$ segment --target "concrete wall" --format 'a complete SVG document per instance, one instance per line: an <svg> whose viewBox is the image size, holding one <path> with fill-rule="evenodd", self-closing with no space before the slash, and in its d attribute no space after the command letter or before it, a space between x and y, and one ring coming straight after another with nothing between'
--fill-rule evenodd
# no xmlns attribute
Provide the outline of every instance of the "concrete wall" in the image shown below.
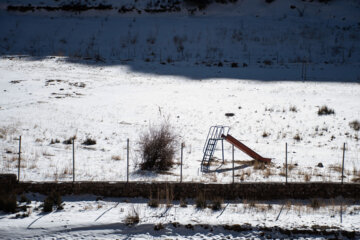
<svg viewBox="0 0 360 240"><path fill-rule="evenodd" d="M246 183L224 184L210 184L186 182L187 183L163 182L153 182L149 183L141 182L74 182L24 182L16 183L16 175L7 175L7 177L0 177L0 185L1 189L14 191L19 194L25 192L35 192L43 194L47 194L52 191L57 191L63 195L72 194L91 194L104 196L121 197L140 197L149 198L150 196L163 198L167 195L174 199L187 198L196 198L200 193L204 193L206 198L210 199L216 196L229 200L240 198L246 199L265 200L286 199L290 198L297 199L322 198L332 198L340 196L347 198L360 199L360 184L353 184L347 183L342 185L339 183L325 183L321 182L301 183Z"/></svg>

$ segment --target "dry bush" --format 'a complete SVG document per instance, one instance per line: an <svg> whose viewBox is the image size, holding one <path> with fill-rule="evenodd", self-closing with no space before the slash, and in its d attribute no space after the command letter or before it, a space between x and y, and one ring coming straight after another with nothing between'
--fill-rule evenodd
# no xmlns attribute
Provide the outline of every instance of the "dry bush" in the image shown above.
<svg viewBox="0 0 360 240"><path fill-rule="evenodd" d="M269 136L270 134L265 131L264 131L262 135L263 138L265 138Z"/></svg>
<svg viewBox="0 0 360 240"><path fill-rule="evenodd" d="M164 225L161 223L158 224L154 226L154 230L157 231L164 229Z"/></svg>
<svg viewBox="0 0 360 240"><path fill-rule="evenodd" d="M125 224L128 226L134 225L139 223L140 219L139 220L139 215L135 210L134 208L131 212L129 212L125 219Z"/></svg>
<svg viewBox="0 0 360 240"><path fill-rule="evenodd" d="M0 211L3 211L9 213L15 213L16 211L17 206L16 195L14 194L6 195L8 194L1 194L0 197Z"/></svg>
<svg viewBox="0 0 360 240"><path fill-rule="evenodd" d="M311 208L315 209L319 209L321 205L319 200L315 198L316 199L311 199L310 206Z"/></svg>
<svg viewBox="0 0 360 240"><path fill-rule="evenodd" d="M217 198L214 198L211 204L211 209L215 211L217 211L221 209L222 207L223 201L224 200L219 197L215 197Z"/></svg>
<svg viewBox="0 0 360 240"><path fill-rule="evenodd" d="M52 192L44 199L43 208L43 212L50 212L53 210L53 206L56 206L57 210L61 210L63 209L62 204L62 200L61 195L57 192Z"/></svg>
<svg viewBox="0 0 360 240"><path fill-rule="evenodd" d="M63 144L69 145L73 143L73 142L76 138L76 136L72 136L74 137L70 137L70 138L63 141Z"/></svg>
<svg viewBox="0 0 360 240"><path fill-rule="evenodd" d="M334 110L330 108L329 108L325 105L323 106L322 107L318 109L318 114L319 116L324 115L328 115L335 114Z"/></svg>
<svg viewBox="0 0 360 240"><path fill-rule="evenodd" d="M159 199L150 198L149 203L148 201L148 206L152 207L153 208L157 208L159 205Z"/></svg>
<svg viewBox="0 0 360 240"><path fill-rule="evenodd" d="M180 207L185 208L187 207L187 201L185 199L181 198L180 201Z"/></svg>
<svg viewBox="0 0 360 240"><path fill-rule="evenodd" d="M206 208L207 206L206 197L205 199L205 194L200 192L195 201L196 203L196 207L199 208Z"/></svg>
<svg viewBox="0 0 360 240"><path fill-rule="evenodd" d="M297 106L290 106L289 109L289 111L293 112L297 112L298 111L296 107Z"/></svg>
<svg viewBox="0 0 360 240"><path fill-rule="evenodd" d="M298 132L293 138L293 139L297 141L301 141L302 139L299 134Z"/></svg>
<svg viewBox="0 0 360 240"><path fill-rule="evenodd" d="M60 143L60 140L58 139L51 139L50 145L58 143Z"/></svg>
<svg viewBox="0 0 360 240"><path fill-rule="evenodd" d="M96 144L96 140L89 138L88 138L81 144L84 145L95 145Z"/></svg>
<svg viewBox="0 0 360 240"><path fill-rule="evenodd" d="M164 171L168 170L173 166L174 162L173 160L175 152L177 141L176 142L177 137L169 124L166 122L159 127L150 127L149 131L143 134L140 138L139 142L142 161L140 165L141 170L160 171Z"/></svg>
<svg viewBox="0 0 360 240"><path fill-rule="evenodd" d="M350 121L349 126L356 131L359 131L360 129L360 122L356 120L355 120L351 122Z"/></svg>
<svg viewBox="0 0 360 240"><path fill-rule="evenodd" d="M305 182L309 182L311 179L311 175L307 173L305 173L304 176L304 180Z"/></svg>
<svg viewBox="0 0 360 240"><path fill-rule="evenodd" d="M173 189L168 187L167 185L165 190L166 192L166 207L168 208L172 206L173 197L174 193L173 195Z"/></svg>

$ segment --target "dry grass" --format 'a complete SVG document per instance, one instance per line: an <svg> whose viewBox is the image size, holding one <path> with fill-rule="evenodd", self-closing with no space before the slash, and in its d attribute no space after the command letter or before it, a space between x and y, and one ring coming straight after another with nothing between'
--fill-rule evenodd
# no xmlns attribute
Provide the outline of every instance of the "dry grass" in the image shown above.
<svg viewBox="0 0 360 240"><path fill-rule="evenodd" d="M187 201L186 200L181 198L180 201L180 207L185 208L187 207Z"/></svg>
<svg viewBox="0 0 360 240"><path fill-rule="evenodd" d="M286 176L286 172L285 169L282 169L279 174L280 176L285 177Z"/></svg>
<svg viewBox="0 0 360 240"><path fill-rule="evenodd" d="M309 182L311 179L311 175L307 173L305 173L304 176L304 180L305 182Z"/></svg>
<svg viewBox="0 0 360 240"><path fill-rule="evenodd" d="M272 170L269 168L267 168L264 173L264 177L267 178L272 175L273 175Z"/></svg>
<svg viewBox="0 0 360 240"><path fill-rule="evenodd" d="M360 177L355 177L351 179L351 181L356 183L360 183Z"/></svg>
<svg viewBox="0 0 360 240"><path fill-rule="evenodd" d="M254 161L253 166L254 169L257 170L264 170L266 167L264 162L256 161Z"/></svg>
<svg viewBox="0 0 360 240"><path fill-rule="evenodd" d="M37 165L34 161L29 167L29 169L36 169L37 167Z"/></svg>
<svg viewBox="0 0 360 240"><path fill-rule="evenodd" d="M195 201L196 205L196 207L202 209L207 207L207 200L206 202L205 194L200 192L197 197Z"/></svg>
<svg viewBox="0 0 360 240"><path fill-rule="evenodd" d="M338 164L333 164L329 166L330 169L340 173L342 172L342 165Z"/></svg>
<svg viewBox="0 0 360 240"><path fill-rule="evenodd" d="M46 151L45 150L42 154L43 156L48 157L55 156L55 155L50 153Z"/></svg>
<svg viewBox="0 0 360 240"><path fill-rule="evenodd" d="M113 155L111 158L112 160L119 161L121 160L121 157L118 155Z"/></svg>
<svg viewBox="0 0 360 240"><path fill-rule="evenodd" d="M311 199L311 201L309 205L312 209L316 210L320 208L321 207L321 203L320 200L315 198L316 199Z"/></svg>
<svg viewBox="0 0 360 240"><path fill-rule="evenodd" d="M323 106L320 108L319 107L318 114L319 116L326 115L336 114L335 113L335 111L333 109L329 108L325 105Z"/></svg>
<svg viewBox="0 0 360 240"><path fill-rule="evenodd" d="M238 174L234 176L239 177L240 181L244 181L245 179L245 171L241 171L241 174Z"/></svg>
<svg viewBox="0 0 360 240"><path fill-rule="evenodd" d="M293 112L297 112L298 111L296 107L297 106L290 106L289 109L289 111Z"/></svg>
<svg viewBox="0 0 360 240"><path fill-rule="evenodd" d="M300 135L299 134L298 132L293 138L293 139L297 141L301 141L302 139Z"/></svg>
<svg viewBox="0 0 360 240"><path fill-rule="evenodd" d="M125 224L128 226L134 225L139 223L140 222L139 215L135 210L134 208L131 212L129 212L125 219Z"/></svg>
<svg viewBox="0 0 360 240"><path fill-rule="evenodd" d="M291 171L297 166L294 164L288 164L288 170Z"/></svg>
<svg viewBox="0 0 360 240"><path fill-rule="evenodd" d="M210 173L206 176L209 178L210 182L217 182L217 176L215 172L211 173Z"/></svg>
<svg viewBox="0 0 360 240"><path fill-rule="evenodd" d="M211 204L211 209L215 211L217 211L221 209L222 207L223 201L224 200L218 197L217 197L215 198L214 198Z"/></svg>

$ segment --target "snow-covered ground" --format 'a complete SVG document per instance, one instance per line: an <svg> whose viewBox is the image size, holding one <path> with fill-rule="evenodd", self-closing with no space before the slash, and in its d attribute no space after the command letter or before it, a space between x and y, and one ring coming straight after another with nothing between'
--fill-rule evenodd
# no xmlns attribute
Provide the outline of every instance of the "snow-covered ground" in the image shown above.
<svg viewBox="0 0 360 240"><path fill-rule="evenodd" d="M27 212L29 217L21 217L21 212L17 218L16 214L0 215L0 239L7 239L90 239L174 239L247 239L253 237L260 239L272 238L312 239L310 238L324 239L335 236L320 235L320 233L287 235L275 229L271 230L273 226L289 231L318 229L323 232L330 231L360 232L359 221L360 208L358 202L354 204L342 199L328 200L320 200L320 209L311 207L311 201L257 202L224 202L221 210L215 211L209 208L203 209L197 209L193 202L189 202L186 207L182 207L176 201L167 207L164 201L157 209L147 206L148 199L126 199L110 198L100 199L95 196L69 196L63 197L63 210L54 211L50 213L42 213L41 203L43 196L28 194L27 196L31 201ZM125 223L128 216L134 216L136 211L139 217L139 223L128 227ZM232 226L237 231L226 229L225 225ZM337 237L345 238L345 236L337 235Z"/></svg>
<svg viewBox="0 0 360 240"><path fill-rule="evenodd" d="M176 165L167 175L138 174L136 164L140 162L137 142L142 132L147 131L149 127L168 120L180 137L176 161L180 161L180 142L185 142L183 174L183 181L226 182L232 181L231 160L231 145L225 142L225 151L226 164L221 166L221 161L215 162L211 169L221 168L225 171L203 174L199 171L203 147L209 127L216 124L231 126L230 133L265 157L271 157L273 164L266 170L256 170L237 161L236 181L283 181L283 165L285 158L285 143L288 142L288 163L292 165L289 181L305 181L306 175L310 175L310 181L340 181L343 142L347 143L345 157L345 183L359 177L359 149L358 132L350 128L349 122L359 119L360 87L359 83L280 81L265 82L241 79L216 79L196 80L178 76L163 76L155 73L164 66L150 63L143 63L143 68L152 68L153 74L138 73L122 65L89 65L81 63L70 63L61 57L38 60L2 58L0 62L1 82L0 114L1 120L2 172L17 172L18 135L22 135L22 148L21 181L72 180L72 146L63 144L64 140L76 135L75 155L77 180L103 180L120 181L126 179L126 139L130 138L130 180L179 180L180 167ZM335 110L334 115L318 116L317 111L323 104ZM80 145L89 136L97 142L93 147ZM251 160L238 149L235 153L235 160ZM193 71L205 70L203 66L194 66ZM228 112L235 113L234 117L225 117ZM58 139L60 143L50 144L52 139ZM182 68L177 66L165 66L177 70ZM300 142L293 138L298 134L301 138ZM220 148L215 155L221 159ZM319 162L323 163L323 168L316 167ZM263 137L265 131L269 136ZM222 71L233 71L229 68Z"/></svg>
<svg viewBox="0 0 360 240"><path fill-rule="evenodd" d="M76 180L106 180L117 181L126 179L126 139L130 138L130 180L179 180L180 167L176 165L167 175L139 174L135 166L140 162L137 142L142 132L168 119L179 136L179 149L176 160L179 161L180 143L185 142L183 181L231 182L231 146L225 142L225 165L218 161L212 166L213 170L220 167L220 171L205 175L199 171L203 147L209 127L216 124L231 126L230 133L263 156L272 158L273 165L259 172L239 161L250 159L236 149L236 181L284 181L285 142L288 142L288 158L291 168L289 181L339 181L343 142L346 143L345 164L345 182L358 181L360 173L358 132L348 126L351 121L360 121L360 60L360 27L359 2L354 0L325 3L295 0L287 1L277 0L270 4L260 0L224 4L214 3L201 10L192 11L196 6L178 1L82 1L86 6L111 5L112 10L74 12L64 11L47 11L43 7L59 7L72 1L1 1L0 2L0 113L1 172L17 172L18 135L22 135L22 149L21 180L30 181L56 180L63 181L72 179L72 147L61 142L76 135ZM179 11L151 14L145 9L159 9L164 5L181 7ZM334 115L318 116L317 111L324 104L335 111ZM24 12L7 10L11 6L30 6L36 9ZM98 143L90 148L80 145L88 136ZM133 7L142 11L118 12L123 6L128 9ZM226 117L224 113L235 113L234 117ZM322 162L323 168L315 167ZM219 150L215 156L221 157Z"/></svg>
<svg viewBox="0 0 360 240"><path fill-rule="evenodd" d="M276 0L269 4L262 0L239 0L229 4L211 3L204 9L199 9L188 1L131 1L99 0L79 2L89 7L111 5L111 10L64 11L74 1L0 0L0 173L17 173L18 139L22 137L21 181L72 181L72 146L63 144L64 140L76 136L75 149L76 181L93 180L122 181L126 179L126 140L130 138L130 181L179 181L180 167L177 163L168 173L154 174L139 172L137 166L140 161L138 141L140 136L151 127L168 121L179 136L176 162L180 162L180 144L185 142L183 173L183 181L219 182L232 182L231 144L225 143L225 164L221 160L220 143L210 173L201 173L200 168L203 147L209 127L216 124L230 126L230 134L241 141L264 157L272 158L272 164L261 170L248 164L249 157L235 149L236 182L284 181L285 142L288 145L289 181L340 181L343 152L342 147L346 142L344 182L360 181L359 133L348 124L360 119L360 3L356 0L334 0L324 3L318 1ZM64 196L64 210L43 214L39 206L44 197L30 194L30 217L16 218L16 214L0 214L0 239L43 238L181 239L266 238L285 238L290 236L274 231L264 231L265 228L279 227L283 229L311 229L317 226L348 231L359 231L359 203L344 201L342 222L340 217L341 199L329 200L317 210L309 207L310 202L225 202L221 211L199 210L190 202L187 208L181 208L175 201L171 207L149 208L145 199L107 199L96 201L94 196ZM125 217L134 210L139 214L140 224L130 227L124 224ZM253 230L236 232L224 229L224 224L250 226ZM319 116L316 111L324 105L334 110L335 114ZM86 146L81 144L87 137L96 140L96 145ZM300 238L327 237L325 236L298 235L290 237ZM156 231L153 224L164 224L164 229ZM164 8L168 9L161 13L150 13ZM13 11L19 6L26 7L19 11ZM173 222L179 222L182 226L174 227ZM228 118L225 113L234 113Z"/></svg>

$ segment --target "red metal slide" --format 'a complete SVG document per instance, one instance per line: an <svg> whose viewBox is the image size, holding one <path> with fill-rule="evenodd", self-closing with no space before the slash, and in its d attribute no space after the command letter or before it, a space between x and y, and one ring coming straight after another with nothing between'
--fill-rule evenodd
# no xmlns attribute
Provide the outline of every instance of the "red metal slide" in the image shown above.
<svg viewBox="0 0 360 240"><path fill-rule="evenodd" d="M261 161L267 163L269 163L271 160L271 158L265 158L261 156L245 145L230 135L229 134L227 135L222 135L223 140L224 139L242 151L249 156L256 160Z"/></svg>

